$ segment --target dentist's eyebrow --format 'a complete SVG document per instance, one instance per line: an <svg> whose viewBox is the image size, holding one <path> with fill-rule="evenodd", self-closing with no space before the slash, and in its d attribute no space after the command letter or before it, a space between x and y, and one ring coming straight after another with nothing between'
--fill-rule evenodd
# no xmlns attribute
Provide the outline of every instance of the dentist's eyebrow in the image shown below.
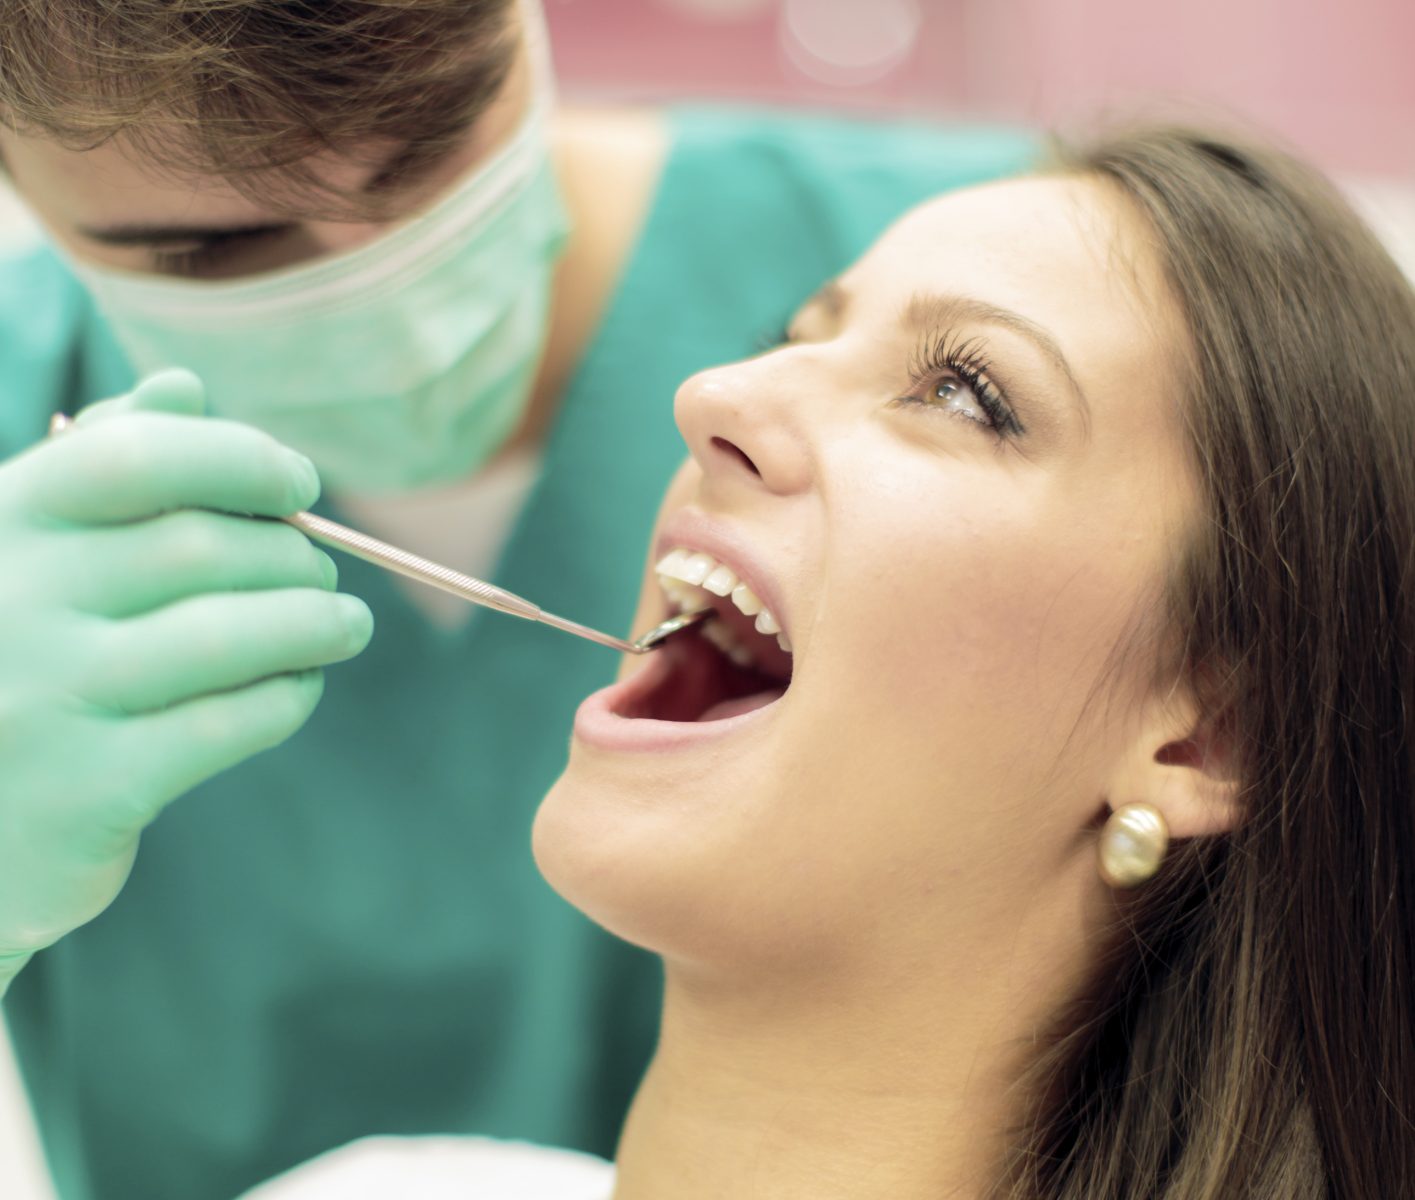
<svg viewBox="0 0 1415 1200"><path fill-rule="evenodd" d="M904 317L906 324L921 331L968 322L1001 326L1029 340L1065 379L1076 400L1085 429L1089 432L1091 416L1089 403L1069 363L1056 340L1045 328L1019 313L971 297L952 294L919 293L908 303Z"/></svg>
<svg viewBox="0 0 1415 1200"><path fill-rule="evenodd" d="M85 238L104 245L119 247L156 247L190 243L216 243L258 239L292 232L300 227L297 221L283 220L277 222L263 221L229 225L187 225L163 223L133 223L99 227L78 227L78 233ZM427 154L414 147L397 150L359 189L364 195L377 195L406 189L414 186L442 165L452 151L446 147L439 148L436 153Z"/></svg>
<svg viewBox="0 0 1415 1200"><path fill-rule="evenodd" d="M262 223L223 226L153 224L134 223L102 227L79 227L78 231L84 238L106 245L120 247L145 246L159 246L200 242L212 242L264 237L286 232L297 227L294 222Z"/></svg>

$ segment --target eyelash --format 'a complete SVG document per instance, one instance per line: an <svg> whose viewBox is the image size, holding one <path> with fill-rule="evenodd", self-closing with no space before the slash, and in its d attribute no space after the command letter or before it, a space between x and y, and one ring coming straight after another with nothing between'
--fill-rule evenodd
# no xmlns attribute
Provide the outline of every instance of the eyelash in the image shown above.
<svg viewBox="0 0 1415 1200"><path fill-rule="evenodd" d="M914 388L936 388L941 374L951 372L973 391L990 422L989 430L999 441L1023 435L1026 431L987 377L990 366L976 341L958 342L954 333L938 335L918 349L911 367ZM793 342L791 330L787 327L764 332L758 336L758 353L767 353ZM930 400L911 394L898 398L897 402L931 408L936 407Z"/></svg>
<svg viewBox="0 0 1415 1200"><path fill-rule="evenodd" d="M156 269L163 273L178 275L195 275L221 262L232 247L229 243L207 242L188 250L176 251L153 251L153 259Z"/></svg>
<svg viewBox="0 0 1415 1200"><path fill-rule="evenodd" d="M987 380L990 365L977 340L960 341L955 333L949 332L933 338L920 346L911 367L914 389L934 393L943 382L940 377L950 373L969 388L988 419L988 430L1000 441L1025 434L1025 430L996 388ZM897 399L899 403L935 408L936 404L928 397L912 392ZM965 420L980 424L975 418L964 416Z"/></svg>
<svg viewBox="0 0 1415 1200"><path fill-rule="evenodd" d="M174 251L152 250L154 266L159 272L187 276L201 275L204 271L220 265L252 245L282 235L284 230L277 228L252 230L241 230L225 236L213 236L186 250Z"/></svg>

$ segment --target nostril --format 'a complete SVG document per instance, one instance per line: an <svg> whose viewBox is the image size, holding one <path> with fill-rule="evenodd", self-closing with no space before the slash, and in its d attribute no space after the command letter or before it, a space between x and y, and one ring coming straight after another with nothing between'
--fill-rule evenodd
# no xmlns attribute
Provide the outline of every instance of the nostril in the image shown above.
<svg viewBox="0 0 1415 1200"><path fill-rule="evenodd" d="M714 436L711 440L711 444L717 449L737 459L755 476L759 478L761 474L749 456L736 445L728 440L721 437Z"/></svg>

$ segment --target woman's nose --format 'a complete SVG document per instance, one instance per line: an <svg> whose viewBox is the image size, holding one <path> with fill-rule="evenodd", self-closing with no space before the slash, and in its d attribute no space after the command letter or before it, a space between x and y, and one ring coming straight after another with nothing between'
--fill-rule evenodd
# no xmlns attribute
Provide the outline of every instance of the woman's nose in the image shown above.
<svg viewBox="0 0 1415 1200"><path fill-rule="evenodd" d="M797 399L765 358L752 361L703 371L684 382L675 399L675 419L692 455L708 481L758 487L781 495L806 490L812 478L812 458Z"/></svg>

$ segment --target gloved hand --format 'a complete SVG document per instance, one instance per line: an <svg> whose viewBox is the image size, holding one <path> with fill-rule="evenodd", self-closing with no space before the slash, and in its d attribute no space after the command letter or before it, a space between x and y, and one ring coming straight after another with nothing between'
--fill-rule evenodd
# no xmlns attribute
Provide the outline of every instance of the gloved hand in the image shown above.
<svg viewBox="0 0 1415 1200"><path fill-rule="evenodd" d="M32 954L97 915L114 899L130 872L141 832L171 801L220 771L286 739L307 720L323 692L322 666L359 654L371 637L372 617L361 600L335 593L335 564L293 526L233 514L287 515L313 504L320 487L312 464L254 428L199 416L205 403L201 383L187 371L163 371L131 393L86 409L70 429L0 465L0 993Z"/></svg>

